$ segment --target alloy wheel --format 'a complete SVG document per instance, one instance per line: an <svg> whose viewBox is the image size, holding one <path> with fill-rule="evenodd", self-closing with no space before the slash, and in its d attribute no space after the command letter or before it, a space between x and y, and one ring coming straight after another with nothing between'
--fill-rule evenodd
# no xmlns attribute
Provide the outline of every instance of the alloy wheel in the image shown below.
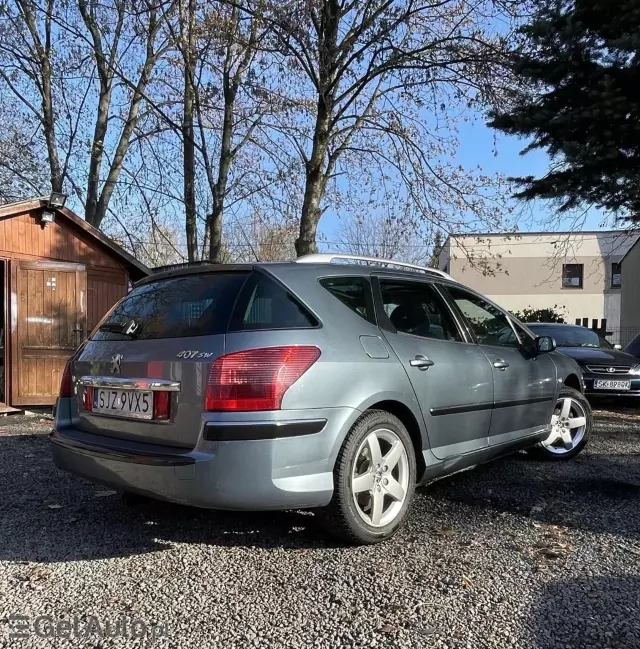
<svg viewBox="0 0 640 649"><path fill-rule="evenodd" d="M555 407L551 420L552 430L548 438L542 442L542 446L552 453L561 454L568 453L578 446L584 437L587 426L587 414L581 403L572 397L563 396L559 399Z"/></svg>
<svg viewBox="0 0 640 649"><path fill-rule="evenodd" d="M380 428L369 433L360 445L356 453L352 471L351 485L356 509L361 518L369 525L375 527L383 527L393 522L400 512L406 499L409 485L409 461L406 447L397 434L387 428Z"/></svg>

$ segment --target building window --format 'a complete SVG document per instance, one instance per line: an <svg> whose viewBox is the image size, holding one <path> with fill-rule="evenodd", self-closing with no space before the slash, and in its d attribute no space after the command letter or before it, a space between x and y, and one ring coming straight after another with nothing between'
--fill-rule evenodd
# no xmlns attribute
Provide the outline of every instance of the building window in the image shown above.
<svg viewBox="0 0 640 649"><path fill-rule="evenodd" d="M621 288L621 262L613 262L611 265L611 288Z"/></svg>
<svg viewBox="0 0 640 649"><path fill-rule="evenodd" d="M583 288L583 264L563 264L562 283L563 288Z"/></svg>

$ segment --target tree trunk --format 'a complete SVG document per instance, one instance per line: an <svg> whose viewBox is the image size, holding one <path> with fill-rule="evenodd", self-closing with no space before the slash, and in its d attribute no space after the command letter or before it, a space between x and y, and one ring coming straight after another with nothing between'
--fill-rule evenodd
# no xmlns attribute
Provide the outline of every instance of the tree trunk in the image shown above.
<svg viewBox="0 0 640 649"><path fill-rule="evenodd" d="M100 177L104 147L104 142L107 131L108 117L111 95L111 78L101 79L97 114L90 156L90 162L87 186L87 195L85 207L85 220L95 227L100 227L97 218L97 208L99 197Z"/></svg>
<svg viewBox="0 0 640 649"><path fill-rule="evenodd" d="M51 189L55 192L62 192L65 178L61 169L57 148L55 123L54 102L52 87L51 51L52 47L52 26L53 0L48 0L46 7L46 16L44 26L44 44L41 40L34 13L34 3L19 0L18 4L34 43L34 57L40 65L41 83L40 91L41 97L42 113L40 117L46 142L50 173Z"/></svg>
<svg viewBox="0 0 640 649"><path fill-rule="evenodd" d="M222 227L225 201L229 174L233 155L232 148L233 120L233 110L237 91L230 81L228 73L225 73L223 80L224 96L224 113L221 140L221 146L217 181L213 198L213 208L210 217L210 246L209 259L215 263L222 263Z"/></svg>
<svg viewBox="0 0 640 649"><path fill-rule="evenodd" d="M222 256L222 223L223 205L217 200L210 216L210 236L209 259L215 263L223 263Z"/></svg>
<svg viewBox="0 0 640 649"><path fill-rule="evenodd" d="M318 102L318 109L311 157L306 162L305 176L306 178L300 225L299 235L295 243L296 252L298 256L315 253L317 249L316 241L317 227L322 215L321 202L325 192L327 181L324 171L324 166L328 144L330 117L326 102L321 95Z"/></svg>
<svg viewBox="0 0 640 649"><path fill-rule="evenodd" d="M311 155L305 164L306 183L301 216L299 236L295 243L296 251L298 256L315 253L317 249L316 241L317 229L322 213L321 203L327 186L329 171L325 165L329 143L336 88L335 80L337 55L337 42L342 9L339 0L322 0L321 19L317 27L319 46L318 74L319 78L319 89L313 142Z"/></svg>
<svg viewBox="0 0 640 649"><path fill-rule="evenodd" d="M50 169L51 186L52 191L61 193L63 190L63 181L56 145L55 123L51 82L51 68L48 56L42 60L42 87L43 129L46 142Z"/></svg>
<svg viewBox="0 0 640 649"><path fill-rule="evenodd" d="M147 60L133 96L125 124L119 139L107 178L102 188L93 216L93 221L89 221L94 227L99 228L107 212L111 198L124 164L124 160L129 148L131 137L137 125L140 105L142 101L144 92L148 83L153 65L153 60Z"/></svg>
<svg viewBox="0 0 640 649"><path fill-rule="evenodd" d="M204 260L208 258L210 247L210 236L211 218L208 214L205 220L205 227L202 246L201 247L201 256L200 258Z"/></svg>
<svg viewBox="0 0 640 649"><path fill-rule="evenodd" d="M194 0L187 0L187 14L186 19L183 23L185 32L183 39L184 75L184 98L182 130L183 146L183 186L185 209L185 221L188 258L189 262L197 261L198 257L197 214L195 200L195 151L194 128L194 99L195 89L194 85L195 71L195 5Z"/></svg>

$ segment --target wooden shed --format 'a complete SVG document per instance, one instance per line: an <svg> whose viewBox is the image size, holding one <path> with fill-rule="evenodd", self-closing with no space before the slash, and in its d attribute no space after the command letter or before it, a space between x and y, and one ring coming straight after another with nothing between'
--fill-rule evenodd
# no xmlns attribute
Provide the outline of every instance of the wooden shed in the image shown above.
<svg viewBox="0 0 640 649"><path fill-rule="evenodd" d="M54 207L48 196L0 206L0 302L3 306L0 359L0 412L16 407L52 405L56 398L65 362L102 317L129 289L130 283L147 275L149 270L123 249L67 208Z"/></svg>

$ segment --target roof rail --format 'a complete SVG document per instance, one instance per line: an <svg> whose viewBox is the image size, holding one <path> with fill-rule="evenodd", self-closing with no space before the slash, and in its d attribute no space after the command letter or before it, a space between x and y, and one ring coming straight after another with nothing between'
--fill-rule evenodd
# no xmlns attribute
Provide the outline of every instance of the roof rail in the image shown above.
<svg viewBox="0 0 640 649"><path fill-rule="evenodd" d="M385 266L390 265L435 275L448 279L452 281L456 281L452 276L445 272L434 268L404 262L352 254L332 253L316 253L303 256L296 259L296 263L331 263L335 260L347 260L363 262L376 265Z"/></svg>

